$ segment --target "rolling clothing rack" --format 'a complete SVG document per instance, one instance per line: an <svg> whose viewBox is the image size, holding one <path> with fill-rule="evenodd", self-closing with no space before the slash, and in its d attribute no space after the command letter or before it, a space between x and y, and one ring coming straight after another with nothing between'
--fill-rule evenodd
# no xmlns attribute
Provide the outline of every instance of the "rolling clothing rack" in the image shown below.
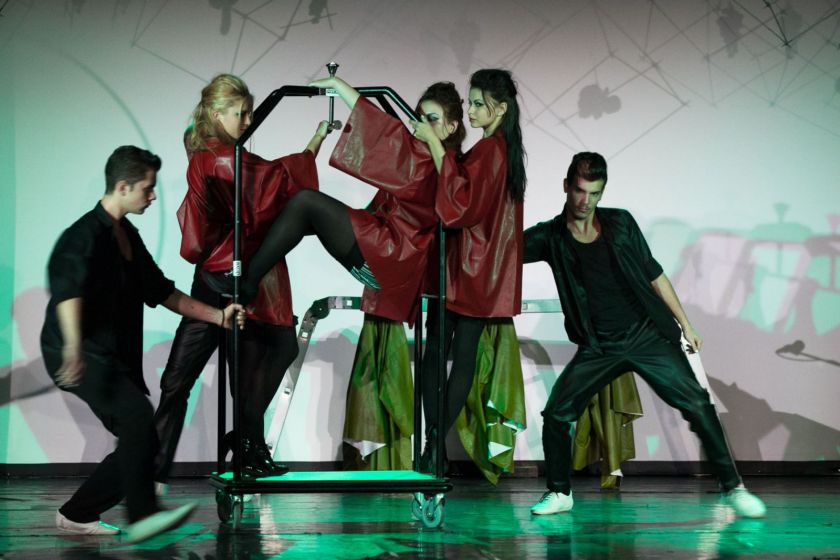
<svg viewBox="0 0 840 560"><path fill-rule="evenodd" d="M448 479L444 478L442 462L444 439L438 438L434 476L417 472L420 453L421 407L419 374L422 370L421 333L422 305L415 329L415 392L414 471L290 472L281 476L258 478L243 477L241 461L242 454L241 423L239 355L240 347L240 332L235 328L231 333L231 382L237 390L233 391L233 417L234 449L232 470L226 473L223 441L226 426L225 343L220 344L217 447L218 451L217 470L210 478L210 483L216 490L217 511L220 519L236 528L241 523L245 494L268 493L377 492L411 492L414 496L411 505L411 515L430 528L439 527L443 521L444 494L453 488ZM242 150L244 145L280 101L288 97L330 96L330 126L338 122L332 120L333 89L288 85L273 91L254 111L251 125L245 130L234 146L234 174L235 202L234 206L233 301L239 303L242 268L241 253ZM418 118L411 107L390 87L382 86L356 87L361 96L375 100L390 115L399 118L394 105L406 116L414 120ZM438 305L439 337L444 334L445 288L445 230L438 224L439 268L439 296L424 296ZM443 425L446 379L446 360L442 350L437 357L438 397L438 425ZM329 306L313 307L305 316L298 339L300 346L308 325L310 335L319 313L329 313ZM309 340L307 334L299 355L286 378L295 385ZM283 425L276 427L272 424L269 435L278 437ZM444 349L442 340L438 347Z"/></svg>

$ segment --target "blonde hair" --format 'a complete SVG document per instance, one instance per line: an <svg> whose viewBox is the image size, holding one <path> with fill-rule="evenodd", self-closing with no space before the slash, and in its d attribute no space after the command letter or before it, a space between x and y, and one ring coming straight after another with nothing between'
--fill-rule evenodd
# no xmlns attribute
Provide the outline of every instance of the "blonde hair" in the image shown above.
<svg viewBox="0 0 840 560"><path fill-rule="evenodd" d="M220 74L213 78L209 84L202 89L201 100L193 111L191 124L186 134L185 143L188 150L195 151L207 149L207 139L216 138L225 143L232 144L236 141L221 127L213 117L213 112L222 112L235 104L246 100L253 106L253 97L249 91L247 86L239 77L229 74Z"/></svg>

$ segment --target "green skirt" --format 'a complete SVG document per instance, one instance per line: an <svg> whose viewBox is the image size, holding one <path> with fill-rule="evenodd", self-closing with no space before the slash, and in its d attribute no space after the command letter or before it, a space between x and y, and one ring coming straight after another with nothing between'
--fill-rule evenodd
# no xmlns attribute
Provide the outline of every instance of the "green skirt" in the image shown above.
<svg viewBox="0 0 840 560"><path fill-rule="evenodd" d="M395 470L412 468L411 439L413 432L413 383L407 339L402 323L366 316L360 335L347 394L343 452L345 469ZM466 405L456 420L455 427L465 450L487 479L495 485L501 472L512 472L516 433L526 427L523 382L518 341L512 319L489 324L481 337L477 351L477 370Z"/></svg>
<svg viewBox="0 0 840 560"><path fill-rule="evenodd" d="M632 422L642 416L642 409L633 372L627 372L614 380L593 397L586 409L578 420L574 439L572 465L575 470L580 470L591 464L600 463L601 488L616 488L619 484L618 476L610 474L620 469L621 462L635 458L635 446Z"/></svg>
<svg viewBox="0 0 840 560"><path fill-rule="evenodd" d="M407 339L402 323L366 315L358 343L347 393L343 454L345 468L361 470L406 470L412 468L411 438L414 426L413 401L413 383Z"/></svg>
<svg viewBox="0 0 840 560"><path fill-rule="evenodd" d="M518 339L512 319L490 322L482 333L477 350L476 374L466 404L456 420L455 427L463 447L488 481L496 485L502 472L514 472L515 435L526 427L526 415L524 397L524 386Z"/></svg>

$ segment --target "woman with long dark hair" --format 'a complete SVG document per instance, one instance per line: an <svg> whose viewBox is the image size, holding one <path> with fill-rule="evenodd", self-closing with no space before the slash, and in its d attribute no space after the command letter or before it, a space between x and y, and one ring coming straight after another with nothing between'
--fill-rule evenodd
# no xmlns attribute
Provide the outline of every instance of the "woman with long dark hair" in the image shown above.
<svg viewBox="0 0 840 560"><path fill-rule="evenodd" d="M476 369L476 352L481 334L488 323L508 319L520 313L523 239L523 203L526 184L525 155L520 127L516 85L509 70L483 69L474 73L470 80L468 115L472 128L482 128L483 138L460 160L444 149L427 122L414 122L416 137L427 143L439 175L435 206L436 212L449 232L447 239L446 311L443 337L445 355L452 354L453 365L448 380L443 426L438 426L436 370L438 351L438 316L435 306L430 307L427 325L427 343L424 356L423 387L424 412L427 429L427 443L422 462L424 470L431 471L438 437L445 437L467 399Z"/></svg>
<svg viewBox="0 0 840 560"><path fill-rule="evenodd" d="M353 107L350 117L330 160L333 166L379 188L367 211L355 211L358 221L369 225L355 228L356 234L366 236L359 243L377 278L388 272L378 291L365 286L361 306L365 314L348 385L344 431L344 463L351 468L378 469L411 469L410 439L414 429L412 375L408 344L403 323L412 323L416 317L424 271L434 259L433 242L437 221L434 208L437 173L426 144L416 139L400 121L377 109L366 100L359 100ZM459 157L466 132L463 126L463 101L452 82L435 82L420 95L415 112L427 120L444 147ZM395 244L375 232L381 228L387 231L400 230L405 239ZM334 85L351 101L355 91L335 80L327 83ZM391 281L392 263L404 268L403 280ZM386 251L390 246L399 247L399 251ZM406 227L413 222L423 227Z"/></svg>

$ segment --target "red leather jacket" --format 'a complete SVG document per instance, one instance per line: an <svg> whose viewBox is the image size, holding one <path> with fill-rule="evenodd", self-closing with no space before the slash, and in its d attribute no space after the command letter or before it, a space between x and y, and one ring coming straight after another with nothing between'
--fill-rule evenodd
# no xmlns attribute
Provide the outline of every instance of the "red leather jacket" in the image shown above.
<svg viewBox="0 0 840 560"><path fill-rule="evenodd" d="M332 166L379 189L368 209L348 209L354 233L361 252L380 285L380 290L364 289L362 308L365 312L393 320L413 322L437 223L434 207L437 173L427 146L412 136L401 122L373 106L368 100L360 98L353 109L330 159Z"/></svg>
<svg viewBox="0 0 840 560"><path fill-rule="evenodd" d="M511 200L506 189L507 162L505 140L500 130L491 136L481 140L458 162L452 153L446 153L438 180L435 209L445 226L456 231L447 232L446 242L447 262L447 308L463 315L478 317L512 317L521 311L522 266L523 262L523 204Z"/></svg>
<svg viewBox="0 0 840 560"><path fill-rule="evenodd" d="M232 266L234 189L233 177L234 147L214 139L208 142L208 149L188 154L189 162L187 173L188 191L177 213L182 233L181 257L203 269L213 272L229 270ZM304 188L318 189L318 180L314 156L309 150L270 161L243 150L242 159L242 237L241 258L245 263L258 249L269 227L293 194ZM284 260L277 263L261 281L249 318L274 325L294 326L290 283L286 264Z"/></svg>

